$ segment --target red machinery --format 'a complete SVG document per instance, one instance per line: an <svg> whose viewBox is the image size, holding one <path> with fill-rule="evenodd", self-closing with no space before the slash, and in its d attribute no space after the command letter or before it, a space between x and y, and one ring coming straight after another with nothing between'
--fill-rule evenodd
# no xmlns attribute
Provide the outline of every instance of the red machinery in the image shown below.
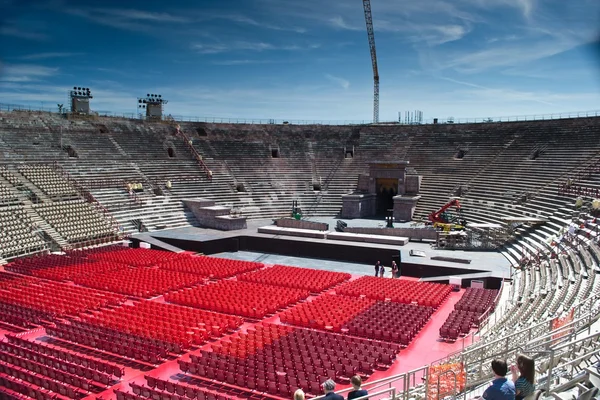
<svg viewBox="0 0 600 400"><path fill-rule="evenodd" d="M465 228L466 222L464 219L460 218L461 204L457 198L451 200L443 206L440 209L429 214L428 219L433 226L437 228L444 228L444 230L461 230ZM452 207L456 207L457 211L457 217L452 218L445 212Z"/></svg>

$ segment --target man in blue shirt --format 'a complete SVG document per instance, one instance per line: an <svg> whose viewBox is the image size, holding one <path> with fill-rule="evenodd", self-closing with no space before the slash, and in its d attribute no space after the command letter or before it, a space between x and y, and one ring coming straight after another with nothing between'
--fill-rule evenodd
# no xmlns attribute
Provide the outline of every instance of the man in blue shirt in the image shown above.
<svg viewBox="0 0 600 400"><path fill-rule="evenodd" d="M495 379L492 381L491 386L487 388L483 394L483 398L486 400L515 400L515 387L513 382L505 377L508 372L508 367L505 360L495 360L491 362L491 367L495 375Z"/></svg>

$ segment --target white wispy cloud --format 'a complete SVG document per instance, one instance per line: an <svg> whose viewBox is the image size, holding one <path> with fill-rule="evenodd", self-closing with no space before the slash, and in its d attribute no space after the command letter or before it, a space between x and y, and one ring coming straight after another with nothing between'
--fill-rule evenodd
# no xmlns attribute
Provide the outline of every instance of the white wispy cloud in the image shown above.
<svg viewBox="0 0 600 400"><path fill-rule="evenodd" d="M230 60L216 60L211 62L212 65L229 66L249 65L262 64L276 64L289 63L293 62L289 59L232 59Z"/></svg>
<svg viewBox="0 0 600 400"><path fill-rule="evenodd" d="M191 45L192 50L194 50L202 54L216 54L229 52L242 51L262 52L267 51L274 51L278 50L285 51L299 51L316 49L320 47L320 44L316 43L303 46L294 44L288 45L275 45L271 43L263 42L234 41L230 43L195 43Z"/></svg>
<svg viewBox="0 0 600 400"><path fill-rule="evenodd" d="M301 27L295 26L291 26L279 25L268 22L263 21L259 21L253 18L240 14L217 14L215 18L225 19L230 21L253 26L261 28L270 30L283 31L288 31L298 33L306 33L308 29Z"/></svg>
<svg viewBox="0 0 600 400"><path fill-rule="evenodd" d="M360 31L365 30L366 32L366 29L363 22L363 26L362 26L358 24L351 24L346 21L340 14L329 19L329 24L335 28L347 30L351 30Z"/></svg>
<svg viewBox="0 0 600 400"><path fill-rule="evenodd" d="M535 10L537 4L537 0L467 0L467 4L471 4L484 9L492 9L502 7L506 7L515 9L519 11L525 19L530 19L534 10Z"/></svg>
<svg viewBox="0 0 600 400"><path fill-rule="evenodd" d="M179 23L187 23L191 21L189 18L182 16L161 12L151 12L133 9L121 9L110 8L106 9L94 9L93 12L100 14L110 15L119 18L126 20L151 21L152 22Z"/></svg>
<svg viewBox="0 0 600 400"><path fill-rule="evenodd" d="M437 55L442 69L446 69L451 68L464 73L475 73L495 68L512 67L519 66L523 67L529 63L563 53L581 45L587 42L573 37L563 37L557 40L547 40L535 42L529 41L522 42L506 43L469 53L461 51Z"/></svg>
<svg viewBox="0 0 600 400"><path fill-rule="evenodd" d="M0 27L0 36L8 36L23 39L35 41L44 41L49 39L48 35L31 30L21 29L14 26L7 26L9 25Z"/></svg>
<svg viewBox="0 0 600 400"><path fill-rule="evenodd" d="M132 9L98 8L75 8L71 7L64 10L68 14L87 19L95 23L119 29L133 31L144 32L148 33L157 32L157 24L179 24L188 23L193 20L184 16L169 14L171 13L154 12Z"/></svg>
<svg viewBox="0 0 600 400"><path fill-rule="evenodd" d="M325 77L329 80L333 82L341 87L346 90L350 88L350 82L346 79L336 76L330 74L326 74Z"/></svg>
<svg viewBox="0 0 600 400"><path fill-rule="evenodd" d="M19 64L5 64L0 66L0 81L11 82L26 82L35 81L50 77L55 75L59 72L59 68L53 68L39 65Z"/></svg>
<svg viewBox="0 0 600 400"><path fill-rule="evenodd" d="M473 92L475 95L490 98L494 96L498 96L505 99L511 99L516 100L537 102L538 103L551 106L555 106L556 105L546 100L547 96L541 96L534 94L536 93L503 88L492 88L472 83L446 77L439 77L440 79L463 86L477 89L479 90Z"/></svg>
<svg viewBox="0 0 600 400"><path fill-rule="evenodd" d="M65 58L83 55L84 53L57 52L45 52L43 53L36 53L23 56L18 58L24 60L40 60L56 58Z"/></svg>

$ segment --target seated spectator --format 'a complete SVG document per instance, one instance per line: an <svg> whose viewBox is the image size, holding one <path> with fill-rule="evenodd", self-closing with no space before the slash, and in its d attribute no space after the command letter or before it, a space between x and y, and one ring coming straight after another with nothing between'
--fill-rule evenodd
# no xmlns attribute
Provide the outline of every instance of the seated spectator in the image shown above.
<svg viewBox="0 0 600 400"><path fill-rule="evenodd" d="M334 392L335 391L336 383L331 379L329 379L323 383L322 384L323 390L325 394L325 398L329 400L344 400L343 396L339 395Z"/></svg>
<svg viewBox="0 0 600 400"><path fill-rule="evenodd" d="M348 393L348 400L350 400L361 397L365 396L368 394L367 390L361 389L362 381L361 377L357 375L356 375L352 377L350 381L354 389L354 390Z"/></svg>
<svg viewBox="0 0 600 400"><path fill-rule="evenodd" d="M495 375L495 379L492 381L491 386L486 389L482 397L487 400L515 400L515 388L514 383L506 378L506 374L508 373L508 367L506 361L497 359L492 361L491 368Z"/></svg>
<svg viewBox="0 0 600 400"><path fill-rule="evenodd" d="M298 389L294 392L293 399L294 400L305 400L305 394L302 389Z"/></svg>
<svg viewBox="0 0 600 400"><path fill-rule="evenodd" d="M535 389L535 363L533 359L523 355L519 355L517 358L517 364L512 366L511 365L512 379L515 386L516 400L520 400L534 393Z"/></svg>

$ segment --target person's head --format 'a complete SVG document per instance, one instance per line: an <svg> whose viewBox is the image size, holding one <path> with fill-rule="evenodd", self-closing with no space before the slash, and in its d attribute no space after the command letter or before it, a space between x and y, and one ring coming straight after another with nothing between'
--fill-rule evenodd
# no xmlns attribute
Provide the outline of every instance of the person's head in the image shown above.
<svg viewBox="0 0 600 400"><path fill-rule="evenodd" d="M336 383L331 379L329 379L322 383L322 386L325 393L327 393L335 391Z"/></svg>
<svg viewBox="0 0 600 400"><path fill-rule="evenodd" d="M293 399L294 400L305 400L305 394L302 389L298 389L294 392Z"/></svg>
<svg viewBox="0 0 600 400"><path fill-rule="evenodd" d="M491 367L495 375L501 377L505 377L508 371L508 367L506 361L504 360L496 359L491 362Z"/></svg>
<svg viewBox="0 0 600 400"><path fill-rule="evenodd" d="M360 388L362 384L362 380L360 376L356 375L354 375L350 380L350 381L355 390L361 389Z"/></svg>
<svg viewBox="0 0 600 400"><path fill-rule="evenodd" d="M519 355L517 358L517 367L521 376L534 385L535 373L535 364L534 360L524 355Z"/></svg>

